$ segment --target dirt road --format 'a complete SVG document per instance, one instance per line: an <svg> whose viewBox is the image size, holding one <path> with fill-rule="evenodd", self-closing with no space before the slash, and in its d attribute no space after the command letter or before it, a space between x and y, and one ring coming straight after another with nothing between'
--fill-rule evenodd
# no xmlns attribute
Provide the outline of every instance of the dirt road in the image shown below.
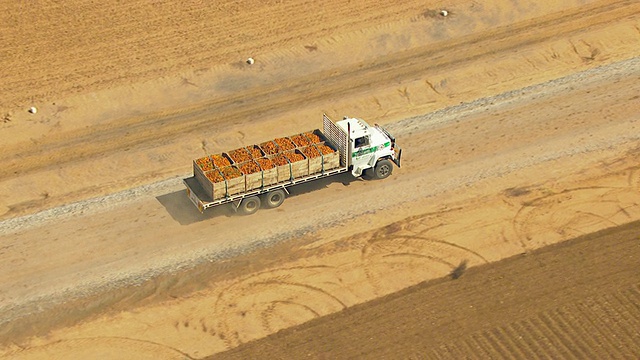
<svg viewBox="0 0 640 360"><path fill-rule="evenodd" d="M639 9L634 1L551 4L547 7L524 1L518 7L506 1L482 6L472 2L460 3L445 20L436 11L442 4L397 3L392 10L373 4L361 9L363 19L340 28L337 18L296 28L294 24L274 24L275 31L256 38L253 48L264 51L253 68L228 60L249 48L203 51L185 68L133 66L125 79L148 82L126 85L118 76L87 74L87 93L49 82L42 89L57 89L63 97L34 116L6 107L11 114L4 123L0 181L3 203L0 297L2 355L11 358L82 357L93 356L151 358L199 358L221 352L273 333L449 274L464 260L472 268L589 233L640 219L639 122ZM370 182L342 177L334 181L297 187L282 208L246 217L231 216L222 208L201 216L187 199L178 179L188 172L192 158L281 135L285 123L288 133L318 128L322 111L336 117L346 113L385 124L406 150L403 167L385 182ZM227 64L195 71L212 57ZM309 5L300 4L285 11L305 13ZM358 5L347 5L338 13L345 17ZM89 61L99 62L105 51L96 51ZM32 96L42 101L54 100L43 92ZM313 33L315 42L300 41ZM10 101L24 103L24 94Z"/></svg>

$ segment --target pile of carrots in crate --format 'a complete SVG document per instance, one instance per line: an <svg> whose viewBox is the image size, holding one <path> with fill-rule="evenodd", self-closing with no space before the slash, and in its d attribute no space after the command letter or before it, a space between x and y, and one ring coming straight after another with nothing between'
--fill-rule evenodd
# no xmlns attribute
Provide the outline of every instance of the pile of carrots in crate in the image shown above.
<svg viewBox="0 0 640 360"><path fill-rule="evenodd" d="M196 163L211 182L215 183L245 175L267 170L308 158L313 158L335 152L333 148L323 143L324 139L315 130L291 136L278 138L255 145L240 148L224 153L216 154L197 159Z"/></svg>

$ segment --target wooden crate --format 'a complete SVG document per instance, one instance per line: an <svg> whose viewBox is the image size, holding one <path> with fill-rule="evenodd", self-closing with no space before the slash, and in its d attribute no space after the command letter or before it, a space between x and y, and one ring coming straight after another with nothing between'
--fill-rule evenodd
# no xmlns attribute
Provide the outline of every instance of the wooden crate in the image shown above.
<svg viewBox="0 0 640 360"><path fill-rule="evenodd" d="M266 186L274 184L278 182L278 177L277 168L275 167L270 169L264 170L262 172L262 176L263 186Z"/></svg>
<svg viewBox="0 0 640 360"><path fill-rule="evenodd" d="M296 161L291 161L290 166L291 164L291 175L294 179L303 177L309 175L309 162L305 155L299 150L295 148L294 152L299 155L304 159Z"/></svg>
<svg viewBox="0 0 640 360"><path fill-rule="evenodd" d="M254 159L264 157L265 155L264 151L257 145L250 145L252 146L247 146L246 148ZM255 156L254 154L255 152Z"/></svg>
<svg viewBox="0 0 640 360"><path fill-rule="evenodd" d="M278 153L279 151L278 145L272 140L268 141L267 141L260 144L259 147L262 151L264 153L268 156L274 155Z"/></svg>
<svg viewBox="0 0 640 360"><path fill-rule="evenodd" d="M315 135L320 139L314 141L314 137L310 136L307 136L307 137L310 141L313 144L317 144L325 142L327 140L324 134L319 129L315 129L315 130L303 133L306 134L311 134Z"/></svg>
<svg viewBox="0 0 640 360"><path fill-rule="evenodd" d="M277 180L276 182L278 183L291 180L291 164L287 164L285 165L275 166L276 172Z"/></svg>
<svg viewBox="0 0 640 360"><path fill-rule="evenodd" d="M263 172L258 164L255 160L251 160L244 163L238 165L238 168L244 173L245 183L245 190L248 191L253 190L259 188L263 186ZM248 172L246 166L249 166L249 170ZM249 172L250 170L254 170L253 172Z"/></svg>
<svg viewBox="0 0 640 360"><path fill-rule="evenodd" d="M201 168L196 162L194 159L193 164L193 172L196 179L200 184L206 191L206 187L211 183L206 177L204 172ZM209 195L211 195L210 192Z"/></svg>
<svg viewBox="0 0 640 360"><path fill-rule="evenodd" d="M223 155L227 155L232 161L232 164L240 164L245 162L252 158L250 152L244 147L236 149L227 152Z"/></svg>
<svg viewBox="0 0 640 360"><path fill-rule="evenodd" d="M322 156L320 152L315 145L310 145L299 150L307 157L308 161L308 170L309 174L315 174L323 172L323 160ZM317 152L317 156L312 156L308 150L314 150Z"/></svg>
<svg viewBox="0 0 640 360"><path fill-rule="evenodd" d="M306 136L306 133L299 133L301 134L297 134L288 136L289 139L294 143L296 147L300 149L303 148L310 146L312 143L310 139Z"/></svg>
<svg viewBox="0 0 640 360"><path fill-rule="evenodd" d="M329 170L334 169L340 166L340 157L339 153L335 147L333 146L328 142L325 142L321 145L325 145L329 147L335 151L331 153L323 155L322 157L323 161L323 170L325 171Z"/></svg>
<svg viewBox="0 0 640 360"><path fill-rule="evenodd" d="M226 196L234 195L245 191L245 175L241 173L241 171L234 164L226 168L233 168L242 174L242 175L231 179L227 179L222 183L225 188L226 192ZM219 170L224 174L225 168ZM215 189L215 183L214 185L214 191Z"/></svg>
<svg viewBox="0 0 640 360"><path fill-rule="evenodd" d="M228 165L220 166L217 164L216 163L216 158L219 157L226 160L229 164L230 165L233 164L233 160L231 159L227 153L218 153L220 154L216 154L210 155L214 168L218 168L219 169Z"/></svg>
<svg viewBox="0 0 640 360"><path fill-rule="evenodd" d="M328 143L318 143L306 148L313 148L320 154L317 156L310 156L305 152L305 148L300 150L307 156L309 164L309 175L321 173L338 167L340 159L339 154L335 149L335 148ZM331 148L334 152L327 154L322 154L318 147L318 146L325 145Z"/></svg>
<svg viewBox="0 0 640 360"><path fill-rule="evenodd" d="M263 174L263 186L267 186L278 182L277 169L275 165L276 164L272 164L273 167L269 168L265 168L261 167ZM260 165L260 161L264 159L265 160L271 161L268 157L264 157L256 160Z"/></svg>
<svg viewBox="0 0 640 360"><path fill-rule="evenodd" d="M277 182L277 167L265 171L261 171L251 174L245 174L245 185L246 191L254 190L262 187L274 184Z"/></svg>
<svg viewBox="0 0 640 360"><path fill-rule="evenodd" d="M213 164L211 158L211 156L207 156L194 160L194 168L198 168L203 172L205 172L213 169ZM195 170L194 173L195 175Z"/></svg>
<svg viewBox="0 0 640 360"><path fill-rule="evenodd" d="M206 193L210 199L215 200L222 198L226 195L226 190L225 186L224 181L220 182L213 182L205 175L211 173L215 173L220 174L217 169L213 169L202 174L204 180L201 180L197 177L199 181Z"/></svg>
<svg viewBox="0 0 640 360"><path fill-rule="evenodd" d="M277 175L276 182L279 183L291 180L291 166L289 162L284 155L280 154L274 155L266 157L274 162ZM279 166L275 160L279 157L282 157L287 163L280 165Z"/></svg>
<svg viewBox="0 0 640 360"><path fill-rule="evenodd" d="M293 150L297 147L296 146L288 137L281 137L273 140L274 143L278 146L279 152L284 152L288 151Z"/></svg>

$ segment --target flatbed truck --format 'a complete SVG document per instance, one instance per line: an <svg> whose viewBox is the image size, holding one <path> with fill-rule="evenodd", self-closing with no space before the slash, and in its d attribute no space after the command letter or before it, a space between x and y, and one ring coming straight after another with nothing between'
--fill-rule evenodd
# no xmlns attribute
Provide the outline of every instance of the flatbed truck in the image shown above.
<svg viewBox="0 0 640 360"><path fill-rule="evenodd" d="M200 158L193 161L193 176L183 179L189 199L202 212L209 208L226 204L232 204L235 211L246 215L253 214L261 208L276 208L283 203L288 193L288 187L349 172L355 177L364 177L368 179L386 179L392 172L394 164L400 168L402 152L395 139L386 129L376 124L372 126L358 118L344 117L341 121L334 122L324 113L323 118L323 130L315 130L275 139L266 142Z"/></svg>

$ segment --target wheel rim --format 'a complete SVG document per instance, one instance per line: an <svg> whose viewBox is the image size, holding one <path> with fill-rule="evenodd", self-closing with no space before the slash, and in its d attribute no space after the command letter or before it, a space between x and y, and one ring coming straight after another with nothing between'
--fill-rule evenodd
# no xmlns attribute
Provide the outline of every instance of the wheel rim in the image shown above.
<svg viewBox="0 0 640 360"><path fill-rule="evenodd" d="M270 202L271 204L275 204L279 203L281 199L281 195L277 193L274 193L270 198Z"/></svg>
<svg viewBox="0 0 640 360"><path fill-rule="evenodd" d="M245 207L247 210L251 211L257 208L257 202L253 200L249 200L251 201L248 201Z"/></svg>
<svg viewBox="0 0 640 360"><path fill-rule="evenodd" d="M385 164L385 165L380 166L379 170L378 168L378 173L379 177L385 177L389 175L390 171L390 170L389 166Z"/></svg>
<svg viewBox="0 0 640 360"><path fill-rule="evenodd" d="M258 210L260 206L260 201L258 198L252 197L253 198L248 198L243 200L240 207L240 211L245 214L252 214L258 211Z"/></svg>

